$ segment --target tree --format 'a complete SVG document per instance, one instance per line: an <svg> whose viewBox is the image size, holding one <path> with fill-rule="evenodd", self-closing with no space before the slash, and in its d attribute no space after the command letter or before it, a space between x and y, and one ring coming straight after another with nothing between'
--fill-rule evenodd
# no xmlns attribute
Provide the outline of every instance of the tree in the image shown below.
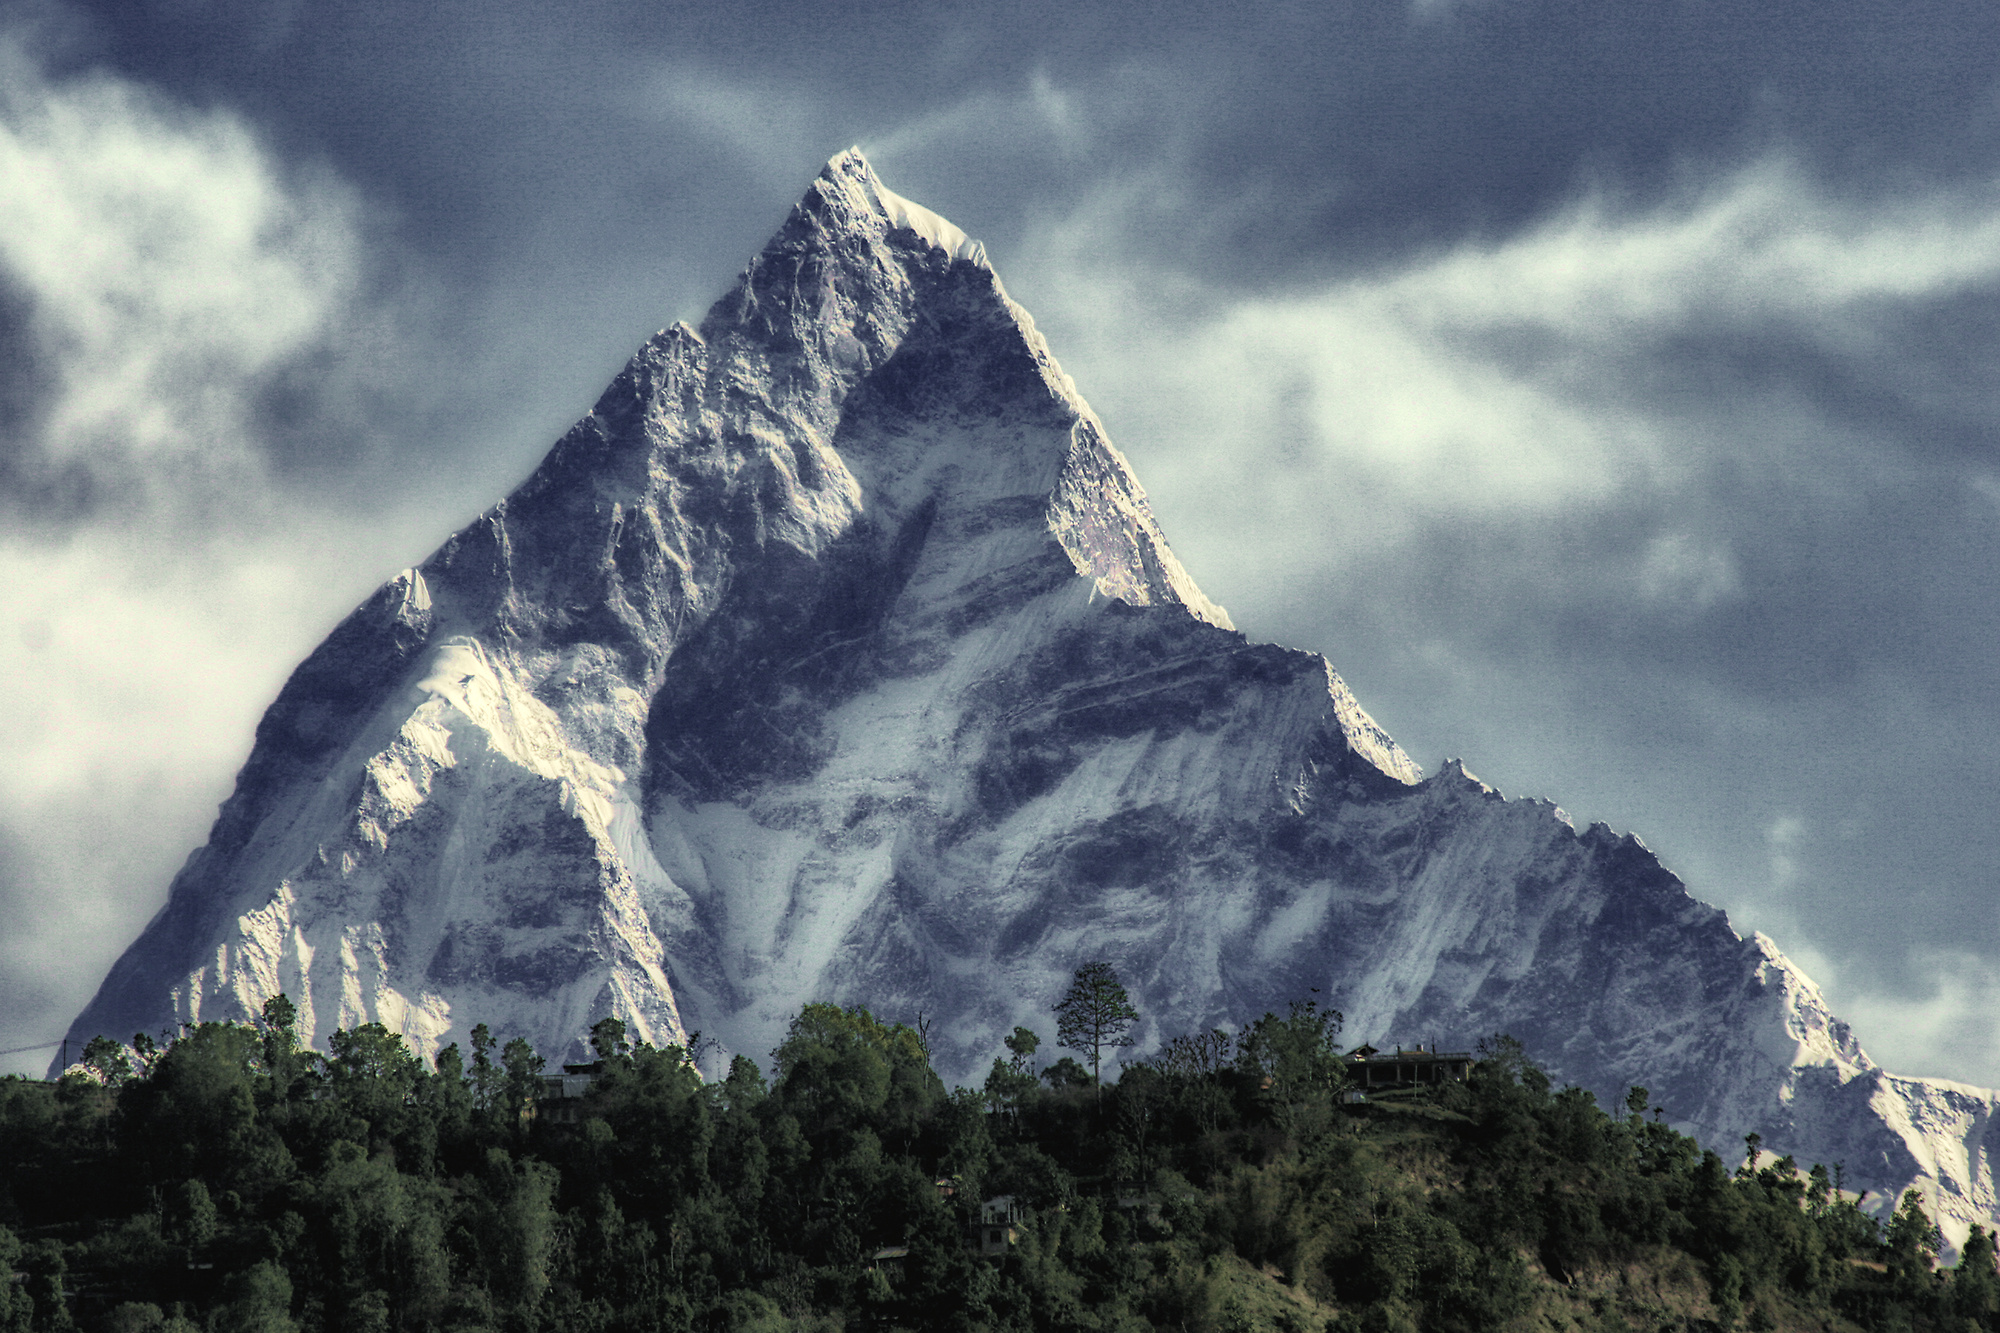
<svg viewBox="0 0 2000 1333"><path fill-rule="evenodd" d="M501 1075L506 1123L518 1129L525 1129L538 1099L541 1074L546 1063L524 1037L514 1037L502 1048Z"/></svg>
<svg viewBox="0 0 2000 1333"><path fill-rule="evenodd" d="M115 1088L121 1086L134 1073L132 1061L122 1045L102 1035L92 1038L83 1051L82 1063L97 1072L106 1086Z"/></svg>
<svg viewBox="0 0 2000 1333"><path fill-rule="evenodd" d="M346 1109L368 1121L374 1133L386 1136L393 1132L402 1116L403 1108L425 1075L422 1063L408 1048L402 1036L380 1023L366 1023L349 1030L337 1030L328 1041L333 1057L327 1062L332 1089Z"/></svg>
<svg viewBox="0 0 2000 1333"><path fill-rule="evenodd" d="M1888 1222L1885 1244L1892 1269L1906 1275L1928 1274L1935 1264L1942 1242L1942 1232L1925 1212L1921 1193L1914 1188L1904 1193L1899 1209Z"/></svg>
<svg viewBox="0 0 2000 1333"><path fill-rule="evenodd" d="M1133 1045L1132 1029L1139 1018L1113 966L1102 959L1085 964L1075 972L1071 988L1056 1008L1059 1045L1089 1056L1093 1083L1100 1082L1102 1051Z"/></svg>
<svg viewBox="0 0 2000 1333"><path fill-rule="evenodd" d="M190 1258L215 1238L220 1225L218 1211L208 1190L200 1179L190 1179L182 1182L169 1191L162 1203L162 1216L168 1235L176 1243L187 1248Z"/></svg>
<svg viewBox="0 0 2000 1333"><path fill-rule="evenodd" d="M211 1320L211 1326L225 1333L293 1333L297 1326L290 1316L293 1286L283 1267L269 1260L263 1260L243 1271L231 1276L224 1288L228 1301Z"/></svg>
<svg viewBox="0 0 2000 1333"><path fill-rule="evenodd" d="M524 1313L531 1312L548 1290L556 1249L558 1216L554 1204L560 1171L550 1164L527 1157L516 1163L503 1148L488 1149L484 1190L490 1202L483 1218L489 1252L497 1262L496 1290ZM527 1047L523 1038L509 1042L510 1051L516 1041ZM526 1327L534 1327L534 1320L525 1320Z"/></svg>
<svg viewBox="0 0 2000 1333"><path fill-rule="evenodd" d="M590 1029L590 1044L599 1061L608 1062L629 1054L631 1049L627 1036L625 1024L615 1016L601 1019Z"/></svg>
<svg viewBox="0 0 2000 1333"><path fill-rule="evenodd" d="M1232 1098L1218 1077L1235 1062L1235 1037L1223 1029L1213 1028L1204 1033L1184 1034L1171 1039L1153 1062L1175 1092L1186 1112L1207 1132L1218 1128Z"/></svg>
<svg viewBox="0 0 2000 1333"><path fill-rule="evenodd" d="M261 1038L253 1028L226 1022L205 1022L188 1030L163 1054L150 1079L130 1086L121 1105L134 1122L125 1142L148 1182L164 1184L198 1174L212 1180L245 1170L256 1145L270 1146L268 1128L260 1124L255 1102L256 1064L261 1054Z"/></svg>
<svg viewBox="0 0 2000 1333"><path fill-rule="evenodd" d="M1011 1036L1003 1039L1003 1043L1011 1054L1010 1067L1016 1073L1033 1077L1033 1058L1040 1045L1039 1035L1024 1026L1016 1026Z"/></svg>
<svg viewBox="0 0 2000 1333"><path fill-rule="evenodd" d="M0 1333L29 1333L34 1313L34 1300L27 1288L25 1271L19 1268L23 1253L23 1247L13 1232L0 1225Z"/></svg>
<svg viewBox="0 0 2000 1333"><path fill-rule="evenodd" d="M263 1020L271 1031L294 1035L298 1012L296 1006L283 991L266 999L261 1011Z"/></svg>
<svg viewBox="0 0 2000 1333"><path fill-rule="evenodd" d="M67 1263L62 1244L54 1240L41 1240L23 1248L19 1276L32 1301L33 1318L30 1327L37 1333L72 1333L76 1326L69 1310L68 1274Z"/></svg>
<svg viewBox="0 0 2000 1333"><path fill-rule="evenodd" d="M499 1092L499 1077L497 1067L491 1056L496 1042L486 1024L475 1025L470 1034L473 1056L471 1074L475 1106L482 1111L489 1110L496 1104Z"/></svg>
<svg viewBox="0 0 2000 1333"><path fill-rule="evenodd" d="M161 1055L160 1047L151 1036L143 1032L134 1034L131 1045L135 1060L136 1075L141 1078L149 1078Z"/></svg>
<svg viewBox="0 0 2000 1333"><path fill-rule="evenodd" d="M270 1093L272 1101L283 1102L305 1066L296 1029L298 1009L284 992L269 997L261 1009L266 1031L263 1037L263 1064L271 1083Z"/></svg>
<svg viewBox="0 0 2000 1333"><path fill-rule="evenodd" d="M990 1110L996 1114L1007 1113L1017 1117L1022 1102L1034 1093L1038 1086L1033 1067L1034 1055L1040 1044L1038 1035L1026 1027L1016 1026L1012 1035L1002 1040L1012 1058L996 1058L983 1087L983 1092Z"/></svg>
<svg viewBox="0 0 2000 1333"><path fill-rule="evenodd" d="M1316 1001L1294 1001L1284 1019L1268 1012L1247 1031L1238 1043L1237 1064L1254 1081L1269 1102L1278 1105L1293 1104L1315 1094L1333 1094L1345 1081L1345 1068L1334 1042L1345 1020L1338 1010L1320 1008Z"/></svg>
<svg viewBox="0 0 2000 1333"><path fill-rule="evenodd" d="M903 1024L883 1024L864 1008L845 1009L825 1002L805 1005L772 1055L778 1075L773 1092L782 1108L797 1118L814 1140L848 1133L865 1126L887 1141L905 1141L935 1105L945 1099L945 1091L925 1057L915 1030Z"/></svg>
<svg viewBox="0 0 2000 1333"><path fill-rule="evenodd" d="M1059 1091L1090 1086L1092 1082L1092 1075L1072 1057L1064 1056L1041 1070L1039 1077L1052 1088Z"/></svg>
<svg viewBox="0 0 2000 1333"><path fill-rule="evenodd" d="M1974 1224L1952 1277L1949 1303L1954 1312L1969 1321L1987 1321L2000 1307L2000 1274L1996 1274L1996 1235Z"/></svg>
<svg viewBox="0 0 2000 1333"><path fill-rule="evenodd" d="M419 1097L436 1116L441 1129L448 1129L455 1136L462 1133L470 1119L473 1103L472 1091L466 1080L461 1051L456 1043L450 1043L438 1052L434 1060L435 1076L424 1080L419 1086Z"/></svg>
<svg viewBox="0 0 2000 1333"><path fill-rule="evenodd" d="M1229 1032L1218 1028L1205 1033L1185 1034L1171 1038L1154 1062L1161 1072L1171 1078L1189 1080L1209 1078L1230 1065L1235 1059L1234 1039Z"/></svg>

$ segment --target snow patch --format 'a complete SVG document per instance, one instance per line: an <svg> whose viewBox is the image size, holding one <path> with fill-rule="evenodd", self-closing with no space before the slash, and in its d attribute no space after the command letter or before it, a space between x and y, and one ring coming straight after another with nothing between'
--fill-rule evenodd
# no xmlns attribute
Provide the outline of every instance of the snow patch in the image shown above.
<svg viewBox="0 0 2000 1333"><path fill-rule="evenodd" d="M859 178L875 211L887 219L894 228L913 231L933 246L946 252L955 259L968 260L984 267L990 266L983 245L940 215L888 189L875 173L857 146L840 153L828 162L828 172L836 179L845 180Z"/></svg>

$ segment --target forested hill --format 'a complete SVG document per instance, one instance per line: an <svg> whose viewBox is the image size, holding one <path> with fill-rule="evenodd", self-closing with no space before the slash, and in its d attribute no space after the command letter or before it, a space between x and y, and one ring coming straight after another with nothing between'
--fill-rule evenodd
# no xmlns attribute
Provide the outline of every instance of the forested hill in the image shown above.
<svg viewBox="0 0 2000 1333"><path fill-rule="evenodd" d="M1513 1043L1491 1042L1467 1082L1347 1104L1329 1018L1307 1006L1251 1025L1241 1039L1185 1039L1101 1089L1070 1059L1033 1074L1033 1039L1018 1031L981 1091L945 1089L912 1029L832 1006L807 1006L775 1054L772 1078L739 1056L725 1080L703 1082L679 1049L627 1048L615 1022L595 1030L603 1061L582 1096L541 1100L540 1060L523 1044L445 1050L428 1070L379 1025L340 1034L325 1054L299 1049L279 1004L265 1027L206 1023L134 1064L112 1043L93 1044L96 1078L0 1082L0 1333L548 1331L806 1329L1997 1329L2000 1298L1992 1237L1976 1232L1955 1270L1934 1272L1936 1233L1911 1200L1884 1234L1818 1171L1735 1168L1649 1116L1643 1089L1614 1117L1577 1089L1555 1089Z"/></svg>

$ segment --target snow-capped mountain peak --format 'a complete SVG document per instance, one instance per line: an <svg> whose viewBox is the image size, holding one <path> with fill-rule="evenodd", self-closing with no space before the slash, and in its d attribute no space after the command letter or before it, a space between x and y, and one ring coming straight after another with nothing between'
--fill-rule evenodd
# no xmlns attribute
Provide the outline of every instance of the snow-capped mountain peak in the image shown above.
<svg viewBox="0 0 2000 1333"><path fill-rule="evenodd" d="M648 340L521 487L363 603L298 668L273 704L215 829L72 1031L125 1036L186 1020L251 1017L273 992L290 993L311 1041L368 1020L392 1024L428 1054L482 1021L555 1057L579 1053L591 1021L616 1013L641 1040L681 1042L690 1028L761 1057L808 1000L865 1003L892 1019L925 1014L946 1076L973 1078L1016 1023L1048 1030L1048 1009L1082 961L1113 960L1145 1016L1138 1053L1176 1033L1245 1022L1314 990L1346 1012L1353 1040L1520 1038L1558 1074L1612 1097L1641 1082L1676 1121L1724 1148L1754 1128L1774 1150L1835 1162L1880 1194L1926 1180L1955 1233L1997 1212L1986 1141L1994 1094L1884 1075L1768 939L1741 940L1632 837L1572 825L1548 802L1506 800L1453 761L1427 780L1320 656L1246 640L1175 559L1126 460L966 233L888 190L854 150L835 157L698 329L677 325Z"/></svg>

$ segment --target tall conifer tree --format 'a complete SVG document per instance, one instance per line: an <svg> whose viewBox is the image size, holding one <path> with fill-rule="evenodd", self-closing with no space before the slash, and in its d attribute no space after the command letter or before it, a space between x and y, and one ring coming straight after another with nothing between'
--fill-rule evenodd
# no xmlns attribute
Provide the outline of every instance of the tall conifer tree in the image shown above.
<svg viewBox="0 0 2000 1333"><path fill-rule="evenodd" d="M1140 1017L1110 962L1097 959L1076 970L1071 988L1055 1009L1058 1022L1058 1041L1063 1046L1089 1056L1094 1084L1100 1081L1101 1054L1106 1049L1133 1045L1132 1029Z"/></svg>

